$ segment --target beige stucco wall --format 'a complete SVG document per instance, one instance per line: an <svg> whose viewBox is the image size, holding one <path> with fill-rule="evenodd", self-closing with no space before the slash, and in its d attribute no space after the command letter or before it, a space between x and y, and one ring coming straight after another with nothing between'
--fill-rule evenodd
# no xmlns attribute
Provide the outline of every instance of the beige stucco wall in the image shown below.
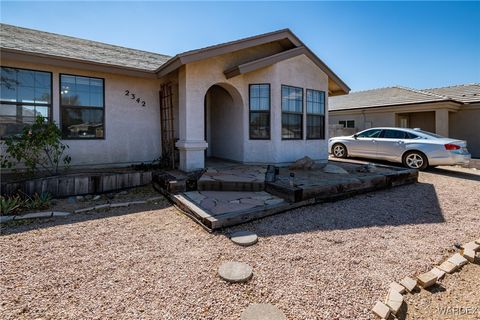
<svg viewBox="0 0 480 320"><path fill-rule="evenodd" d="M473 157L480 158L480 130L479 126L480 122L480 103L474 103L476 104L467 105L461 108L460 112L450 113L449 120L449 127L450 137L459 139L466 140L468 144L468 148Z"/></svg>
<svg viewBox="0 0 480 320"><path fill-rule="evenodd" d="M325 91L328 105L328 76L305 56L301 55L246 74L227 79L223 73L227 69L243 61L248 54L254 54L249 50L223 55L186 65L179 71L179 109L180 121L186 122L179 126L180 148L186 145L201 149L203 144L204 124L200 119L204 119L204 97L209 88L216 84L221 86L228 91L231 96L236 97L243 102L242 117L239 121L243 126L243 132L239 130L238 134L242 136L243 146L242 162L249 163L288 163L306 155L317 160L327 160L327 149L328 133L324 140L288 140L281 140L281 84L300 87L304 88L304 96L306 88ZM250 140L248 135L249 115L248 104L249 84L271 83L271 140ZM203 153L199 149L196 155L191 154L190 162L198 161L194 166L203 167ZM182 115L189 115L186 119L182 121ZM326 115L326 123L328 123L328 115ZM263 55L255 53L257 57Z"/></svg>
<svg viewBox="0 0 480 320"><path fill-rule="evenodd" d="M329 114L329 124L337 124L343 120L355 120L355 128L359 131L372 127L387 126L395 126L395 114L391 112L377 112L373 113L363 112L358 112L360 113L344 114L339 115L333 114Z"/></svg>
<svg viewBox="0 0 480 320"><path fill-rule="evenodd" d="M130 163L151 161L160 156L160 142L159 87L160 80L149 79L60 67L55 66L8 60L1 60L1 66L15 67L52 72L53 119L56 123L60 123L59 94L59 74L64 73L82 76L105 78L105 140L67 140L63 141L71 147L68 151L72 158L72 165L79 166L108 165L125 165ZM146 101L146 107L144 107L124 95L127 90Z"/></svg>

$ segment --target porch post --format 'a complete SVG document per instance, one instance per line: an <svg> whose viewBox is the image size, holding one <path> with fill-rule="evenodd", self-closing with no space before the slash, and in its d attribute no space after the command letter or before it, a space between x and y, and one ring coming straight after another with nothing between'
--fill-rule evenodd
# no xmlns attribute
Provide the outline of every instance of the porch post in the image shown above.
<svg viewBox="0 0 480 320"><path fill-rule="evenodd" d="M435 111L435 127L436 133L443 136L448 137L449 133L449 113L448 109L439 109Z"/></svg>
<svg viewBox="0 0 480 320"><path fill-rule="evenodd" d="M205 164L205 159L204 150L208 147L204 137L204 92L190 87L189 89L185 67L179 71L179 140L175 145L179 150L180 162L179 169L183 171L188 172L204 168Z"/></svg>

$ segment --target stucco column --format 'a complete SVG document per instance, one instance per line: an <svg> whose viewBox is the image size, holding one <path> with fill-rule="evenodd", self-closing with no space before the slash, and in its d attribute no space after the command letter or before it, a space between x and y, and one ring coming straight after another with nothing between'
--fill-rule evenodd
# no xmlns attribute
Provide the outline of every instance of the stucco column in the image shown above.
<svg viewBox="0 0 480 320"><path fill-rule="evenodd" d="M448 109L440 109L435 111L435 127L436 133L443 136L448 137L449 133L449 113Z"/></svg>
<svg viewBox="0 0 480 320"><path fill-rule="evenodd" d="M208 146L204 138L204 98L205 92L202 90L196 90L191 86L187 80L186 66L179 71L179 141L177 141L176 146L179 150L180 162L179 169L187 172L205 168L205 158L204 151Z"/></svg>

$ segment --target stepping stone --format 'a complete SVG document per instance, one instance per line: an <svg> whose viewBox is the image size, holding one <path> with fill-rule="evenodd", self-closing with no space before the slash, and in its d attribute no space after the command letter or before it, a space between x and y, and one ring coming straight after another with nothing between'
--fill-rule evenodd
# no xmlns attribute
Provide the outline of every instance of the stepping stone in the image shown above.
<svg viewBox="0 0 480 320"><path fill-rule="evenodd" d="M15 220L26 219L45 218L51 217L52 216L52 212L50 211L48 212L39 212L31 213L20 216L15 216Z"/></svg>
<svg viewBox="0 0 480 320"><path fill-rule="evenodd" d="M475 243L479 245L480 245L480 239L476 239L478 240L475 240Z"/></svg>
<svg viewBox="0 0 480 320"><path fill-rule="evenodd" d="M67 216L71 214L70 212L53 212L52 216Z"/></svg>
<svg viewBox="0 0 480 320"><path fill-rule="evenodd" d="M449 261L445 261L439 266L438 267L440 270L445 271L445 272L450 274L457 270L458 266L455 264Z"/></svg>
<svg viewBox="0 0 480 320"><path fill-rule="evenodd" d="M387 295L385 300L385 304L389 307L391 311L394 315L397 314L401 307L403 303L403 295L400 293L392 289L390 289Z"/></svg>
<svg viewBox="0 0 480 320"><path fill-rule="evenodd" d="M12 220L14 220L15 216L0 216L0 223L3 223L8 222Z"/></svg>
<svg viewBox="0 0 480 320"><path fill-rule="evenodd" d="M421 274L418 276L417 277L418 282L421 287L425 289L433 285L437 282L437 276L434 274L430 272L426 272L426 273Z"/></svg>
<svg viewBox="0 0 480 320"><path fill-rule="evenodd" d="M239 245L244 246L250 246L258 242L258 237L255 233L248 231L239 231L232 233L230 236L231 241Z"/></svg>
<svg viewBox="0 0 480 320"><path fill-rule="evenodd" d="M442 270L437 267L434 267L430 272L436 275L437 279L440 279L444 277L445 273L446 272Z"/></svg>
<svg viewBox="0 0 480 320"><path fill-rule="evenodd" d="M383 303L379 301L378 300L372 310L373 313L379 317L383 319L387 319L389 317L391 312L389 307Z"/></svg>
<svg viewBox="0 0 480 320"><path fill-rule="evenodd" d="M469 248L468 248L464 250L463 251L463 257L465 258L472 263L476 262L475 261L475 255L476 255L475 251Z"/></svg>
<svg viewBox="0 0 480 320"><path fill-rule="evenodd" d="M282 311L275 306L270 304L251 304L242 312L240 320L287 320L287 318Z"/></svg>
<svg viewBox="0 0 480 320"><path fill-rule="evenodd" d="M416 280L412 278L407 276L408 277L403 278L400 282L401 285L404 286L407 291L411 293L415 288L417 286L417 282Z"/></svg>
<svg viewBox="0 0 480 320"><path fill-rule="evenodd" d="M81 213L90 211L95 210L95 207L88 207L86 208L81 209L77 209L73 212L76 213Z"/></svg>
<svg viewBox="0 0 480 320"><path fill-rule="evenodd" d="M446 261L448 261L458 266L459 267L461 267L467 264L468 262L468 260L464 258L461 254L457 253L455 254Z"/></svg>
<svg viewBox="0 0 480 320"><path fill-rule="evenodd" d="M406 291L405 287L396 282L392 282L389 287L390 287L390 289L394 290L399 293L402 294Z"/></svg>
<svg viewBox="0 0 480 320"><path fill-rule="evenodd" d="M94 207L95 210L99 210L109 208L110 206L110 204L101 204L103 205L98 205Z"/></svg>
<svg viewBox="0 0 480 320"><path fill-rule="evenodd" d="M219 267L218 272L219 276L224 280L231 283L235 283L246 282L252 278L253 274L252 267L244 263L240 262L225 262Z"/></svg>
<svg viewBox="0 0 480 320"><path fill-rule="evenodd" d="M133 201L129 202L129 206L130 205L145 204L147 202L143 200L139 201Z"/></svg>
<svg viewBox="0 0 480 320"><path fill-rule="evenodd" d="M125 203L116 203L110 204L110 208L126 207L130 206L129 205L129 203L127 202L123 202Z"/></svg>

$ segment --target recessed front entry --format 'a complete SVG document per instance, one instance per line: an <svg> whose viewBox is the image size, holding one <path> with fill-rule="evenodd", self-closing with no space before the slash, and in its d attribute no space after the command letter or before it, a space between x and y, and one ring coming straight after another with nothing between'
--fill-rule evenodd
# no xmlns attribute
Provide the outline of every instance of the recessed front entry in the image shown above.
<svg viewBox="0 0 480 320"><path fill-rule="evenodd" d="M217 84L210 87L206 93L205 98L205 139L208 143L208 147L206 151L206 156L243 162L243 140L244 136L243 109L243 105L241 97L237 90L233 86L226 84Z"/></svg>

